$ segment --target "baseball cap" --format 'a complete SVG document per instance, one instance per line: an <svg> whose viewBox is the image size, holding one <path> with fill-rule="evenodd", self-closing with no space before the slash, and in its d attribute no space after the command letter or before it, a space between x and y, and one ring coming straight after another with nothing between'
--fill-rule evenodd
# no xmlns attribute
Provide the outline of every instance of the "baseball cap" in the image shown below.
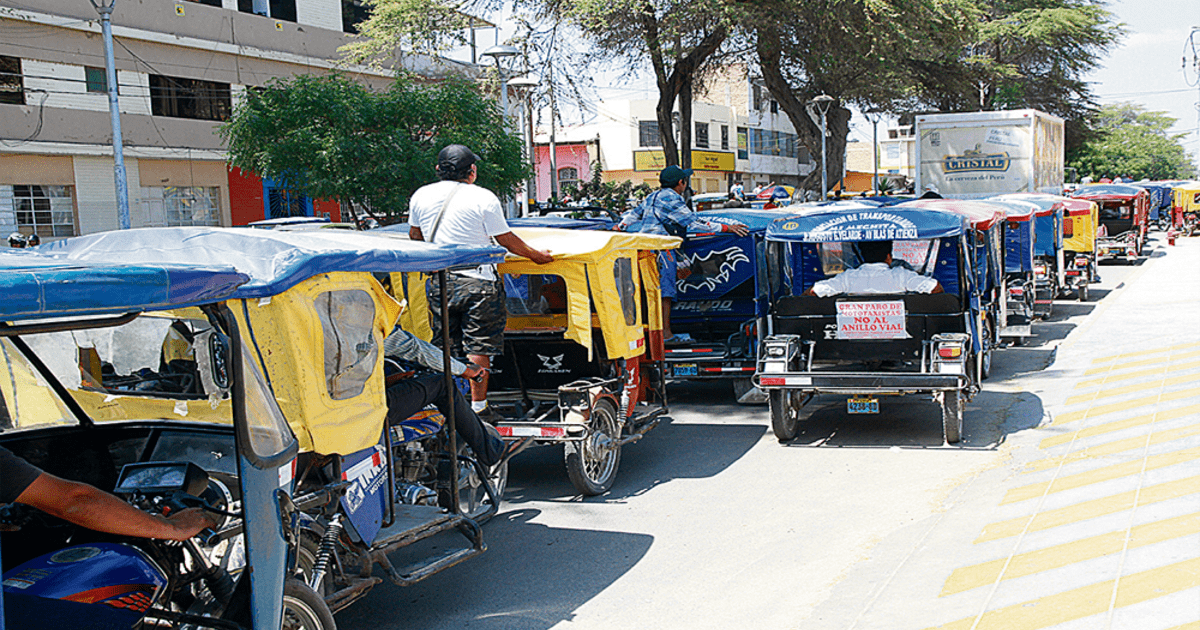
<svg viewBox="0 0 1200 630"><path fill-rule="evenodd" d="M683 169L675 165L670 165L663 169L660 173L659 179L661 184L670 186L675 184L682 180L687 179L693 174L693 169Z"/></svg>
<svg viewBox="0 0 1200 630"><path fill-rule="evenodd" d="M464 171L479 160L479 157L475 154L466 146L459 144L452 144L443 148L438 155L438 165L439 169L449 169L452 171Z"/></svg>

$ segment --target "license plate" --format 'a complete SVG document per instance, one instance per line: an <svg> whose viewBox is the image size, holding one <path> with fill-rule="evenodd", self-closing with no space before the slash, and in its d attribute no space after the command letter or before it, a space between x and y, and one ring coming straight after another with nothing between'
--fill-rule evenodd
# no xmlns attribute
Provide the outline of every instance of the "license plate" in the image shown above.
<svg viewBox="0 0 1200 630"><path fill-rule="evenodd" d="M675 364L673 368L673 374L676 376L696 376L698 373L698 368L696 364Z"/></svg>
<svg viewBox="0 0 1200 630"><path fill-rule="evenodd" d="M879 403L878 399L868 398L849 398L847 402L848 413L853 414L879 414Z"/></svg>

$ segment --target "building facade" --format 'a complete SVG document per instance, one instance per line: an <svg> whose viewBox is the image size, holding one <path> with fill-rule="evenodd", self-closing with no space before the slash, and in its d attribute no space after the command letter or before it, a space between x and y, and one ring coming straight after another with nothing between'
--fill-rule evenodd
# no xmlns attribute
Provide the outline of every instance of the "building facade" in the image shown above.
<svg viewBox="0 0 1200 630"><path fill-rule="evenodd" d="M696 193L726 192L734 182L741 181L747 190L773 183L794 186L816 167L788 119L761 84L746 77L742 67L730 67L720 76L708 80L707 89L696 96L693 105L691 164L695 172L690 182ZM588 147L593 163L599 164L605 181L632 181L658 187L657 174L665 165L654 100L609 100L598 103L595 121L556 132L556 155L561 163L564 146ZM548 136L544 131L536 137L537 194L539 200L547 200L550 188L548 157ZM561 179L564 164L558 163L557 168Z"/></svg>
<svg viewBox="0 0 1200 630"><path fill-rule="evenodd" d="M275 182L227 167L224 143L217 130L246 92L272 80L339 69L359 81L380 88L390 82L390 71L340 67L338 48L351 41L353 25L365 15L358 0L207 0L191 1L117 0L112 22L123 143L132 227L180 225L239 225L266 218L297 215L341 217L337 203L310 200ZM104 48L99 18L90 3L73 0L40 0L34 8L6 8L0 11L0 236L14 231L42 236L42 241L118 228Z"/></svg>

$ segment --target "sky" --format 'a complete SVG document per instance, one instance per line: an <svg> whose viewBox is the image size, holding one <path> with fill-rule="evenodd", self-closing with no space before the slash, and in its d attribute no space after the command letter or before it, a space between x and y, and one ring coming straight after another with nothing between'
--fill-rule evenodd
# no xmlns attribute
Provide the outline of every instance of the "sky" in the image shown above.
<svg viewBox="0 0 1200 630"><path fill-rule="evenodd" d="M1200 0L1111 0L1107 5L1117 21L1124 24L1127 34L1097 69L1085 76L1100 104L1131 102L1143 105L1149 111L1160 111L1177 120L1171 132L1186 134L1182 145L1195 157L1200 157L1200 85L1190 47L1187 51L1188 68L1183 67L1185 48L1193 26L1200 29ZM618 83L615 74L596 76L599 97L609 99L639 99L656 97L653 79L645 71L640 79ZM850 139L870 142L872 134L871 124L859 114L852 119ZM480 34L481 49L490 44L493 33ZM1196 35L1197 51L1200 52L1200 31ZM568 119L567 124L582 122ZM502 27L501 40L506 36ZM499 15L502 26L506 21Z"/></svg>

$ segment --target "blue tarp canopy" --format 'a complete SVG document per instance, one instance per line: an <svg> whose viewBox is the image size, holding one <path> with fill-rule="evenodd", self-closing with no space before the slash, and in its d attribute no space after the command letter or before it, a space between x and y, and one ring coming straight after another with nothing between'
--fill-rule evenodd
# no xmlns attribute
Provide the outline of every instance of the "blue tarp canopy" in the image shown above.
<svg viewBox="0 0 1200 630"><path fill-rule="evenodd" d="M172 228L151 228L106 232L55 242L38 248L62 260L83 262L116 260L145 265L227 265L249 277L249 281L239 287L229 297L240 299L264 297L281 293L310 277L323 273L340 271L375 272L435 271L450 268L502 263L505 249L495 247L442 246L413 241L395 233L340 230L287 231L197 227Z"/></svg>
<svg viewBox="0 0 1200 630"><path fill-rule="evenodd" d="M1120 184L1097 184L1084 186L1077 189L1071 193L1071 197L1082 198L1087 198L1099 196L1135 196L1143 189L1139 186Z"/></svg>
<svg viewBox="0 0 1200 630"><path fill-rule="evenodd" d="M855 210L831 209L778 219L767 230L767 239L775 241L792 241L812 243L828 242L931 239L962 234L967 228L967 218L952 212L915 207L896 206Z"/></svg>
<svg viewBox="0 0 1200 630"><path fill-rule="evenodd" d="M175 308L219 301L226 298L250 278L229 266L213 262L198 267L167 264L130 264L121 255L84 261L74 261L47 253L45 246L36 249L0 252L0 312L0 320L10 321L27 318L83 316Z"/></svg>
<svg viewBox="0 0 1200 630"><path fill-rule="evenodd" d="M764 232L774 220L791 215L791 208L769 209L732 208L707 210L696 214L707 221L724 224L743 224L752 232ZM696 234L712 233L710 229L694 222L689 228L689 233Z"/></svg>

